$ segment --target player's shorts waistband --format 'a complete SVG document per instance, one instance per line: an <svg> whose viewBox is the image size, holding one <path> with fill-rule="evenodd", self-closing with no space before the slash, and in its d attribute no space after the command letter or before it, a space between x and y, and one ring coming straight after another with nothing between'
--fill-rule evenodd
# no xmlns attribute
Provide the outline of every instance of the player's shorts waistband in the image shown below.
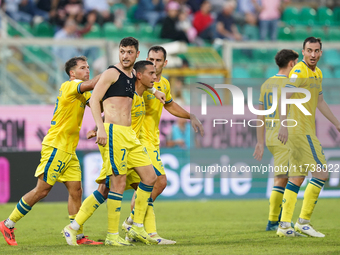
<svg viewBox="0 0 340 255"><path fill-rule="evenodd" d="M118 127L120 129L124 129L128 130L132 129L132 128L131 124L130 126L116 125L118 124L108 123L104 123L104 127L109 127L111 125L114 127Z"/></svg>

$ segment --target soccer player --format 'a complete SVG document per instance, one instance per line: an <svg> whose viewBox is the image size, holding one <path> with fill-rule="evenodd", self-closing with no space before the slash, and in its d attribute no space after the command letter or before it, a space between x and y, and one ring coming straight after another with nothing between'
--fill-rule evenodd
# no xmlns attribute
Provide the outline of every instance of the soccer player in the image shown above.
<svg viewBox="0 0 340 255"><path fill-rule="evenodd" d="M156 176L145 148L136 137L136 135L131 126L131 111L132 103L135 91L135 76L133 73L133 68L135 61L139 54L138 47L138 40L132 37L128 37L121 40L119 47L119 58L120 62L114 66L110 66L101 76L91 97L91 110L98 129L96 143L98 143L103 160L103 165L105 172L105 176L109 176L111 184L110 190L107 197L108 221L108 232L104 245L121 246L132 245L120 237L118 230L122 197L125 189L127 168L130 167L135 169L141 179L136 192L137 196L136 200L135 215L133 224L128 233L130 237L141 241L147 244L158 243L149 237L145 231L143 225L144 217L153 186L156 180ZM80 226L80 222L89 217L95 210L86 206L94 202L94 207L98 207L105 199L102 193L95 191L89 198L88 203L84 204L84 208L74 221L63 229L68 245L76 245L75 238L76 231ZM103 100L103 104L105 120L102 120L100 105L101 100Z"/></svg>
<svg viewBox="0 0 340 255"><path fill-rule="evenodd" d="M288 177L283 166L288 167L288 146L283 144L277 139L279 128L279 116L276 109L275 113L266 116L260 115L256 117L266 123L262 126L257 127L257 142L253 156L257 160L261 161L264 150L264 142L266 139L266 145L268 149L272 154L274 158L274 169L280 170L274 172L274 184L269 201L269 217L266 231L270 231L277 230L279 222L279 216L281 209L283 195L288 179ZM297 52L287 49L283 49L276 54L275 61L279 69L277 74L265 81L265 82L261 87L261 92L259 100L259 110L266 110L271 108L273 101L273 88L277 88L277 98L280 98L281 94L281 88L285 87L289 73L296 64L299 56ZM266 137L264 140L264 132L266 129Z"/></svg>
<svg viewBox="0 0 340 255"><path fill-rule="evenodd" d="M322 44L321 39L313 37L307 37L303 44L303 61L298 63L291 71L289 75L289 80L286 86L288 88L302 88L308 90L311 95L310 100L303 105L311 115L306 115L294 104L290 105L287 122L289 127L280 126L278 138L284 145L287 142L289 149L289 163L290 167L289 180L284 192L283 201L283 206L281 220L277 231L277 235L283 237L293 237L299 235L317 237L324 237L325 235L315 230L310 223L310 220L320 192L328 177L326 161L320 142L316 136L315 125L315 116L316 108L340 131L340 123L334 115L325 101L323 97L322 86L322 71L316 66L322 54ZM303 202L300 214L295 226L295 232L291 225L291 221L297 200L297 195L301 185L310 170L312 178L309 182L305 191ZM296 99L306 98L306 95L302 93L287 93L287 98ZM280 113L280 121L286 120L284 115ZM289 121L291 119L296 121Z"/></svg>
<svg viewBox="0 0 340 255"><path fill-rule="evenodd" d="M89 74L90 72L86 57L81 56L72 58L65 63L65 70L71 79L65 82L61 85L55 106L50 128L42 143L41 159L34 176L38 177L37 184L35 188L23 196L7 219L0 223L0 229L5 239L9 245L17 245L14 234L14 225L29 212L35 203L47 196L54 185L56 181L64 183L69 192L68 205L69 217L72 222L81 205L82 192L81 183L81 172L79 162L75 152L79 139L79 133L82 123L85 107L89 100L91 95L88 91L92 90L99 79L99 75L89 81ZM83 227L81 226L76 234L77 244L103 244L87 239L83 233Z"/></svg>
<svg viewBox="0 0 340 255"><path fill-rule="evenodd" d="M160 157L159 142L159 124L163 106L154 96L145 91L143 95L146 109L146 115L140 133L140 141L145 146L150 157L156 173L157 175L157 179L152 192L150 201L148 204L144 222L146 230L150 237L158 241L159 244L175 244L175 241L164 239L157 234L154 210L153 207L153 201L160 195L167 185L167 180L162 162ZM164 106L165 109L175 116L191 120L191 124L196 132L200 131L200 133L203 137L204 131L202 125L195 115L189 113L175 102L173 100L170 91L170 84L167 79L162 76L163 68L167 65L166 54L166 50L160 46L154 46L149 49L147 60L152 61L155 67L157 79L154 85L154 89L165 93L166 99ZM123 228L127 231L135 216L135 209L123 223Z"/></svg>

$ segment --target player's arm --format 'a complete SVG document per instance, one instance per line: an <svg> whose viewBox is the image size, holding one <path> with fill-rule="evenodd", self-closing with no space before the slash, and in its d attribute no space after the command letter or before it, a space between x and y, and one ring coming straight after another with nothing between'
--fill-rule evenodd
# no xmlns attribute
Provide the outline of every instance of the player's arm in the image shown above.
<svg viewBox="0 0 340 255"><path fill-rule="evenodd" d="M100 145L105 146L107 141L107 137L104 126L101 114L101 107L100 103L106 92L109 88L113 82L115 82L118 78L119 72L114 69L109 69L105 71L104 71L98 81L94 89L90 100L91 110L94 119L97 127L98 126L96 143Z"/></svg>
<svg viewBox="0 0 340 255"><path fill-rule="evenodd" d="M257 118L258 119L262 121L258 121L258 125L259 124L256 129L257 138L257 142L253 156L256 160L261 161L264 151L264 139L265 125L259 126L265 121L265 117L262 115L258 115ZM259 105L259 110L264 110L264 105L262 104Z"/></svg>
<svg viewBox="0 0 340 255"><path fill-rule="evenodd" d="M101 76L101 74L100 74L96 76L92 79L88 81L83 82L80 84L78 89L80 93L84 93L84 92L93 90L96 84Z"/></svg>
<svg viewBox="0 0 340 255"><path fill-rule="evenodd" d="M280 119L280 127L278 135L278 139L285 145L288 140L288 128L285 126L281 125L282 121L286 120L286 118L289 108L288 110L288 105L286 105L286 113L285 115L281 114L281 97L280 97L278 105L278 112ZM293 93L289 92L291 93L286 93L286 99L290 99L294 93Z"/></svg>
<svg viewBox="0 0 340 255"><path fill-rule="evenodd" d="M339 121L332 112L327 103L324 99L323 94L320 94L318 97L318 102L317 107L322 114L336 127L339 132L340 132L340 123Z"/></svg>
<svg viewBox="0 0 340 255"><path fill-rule="evenodd" d="M157 90L157 89L153 87L154 88L151 88L147 89L148 92L152 94L164 105L165 103L166 97L165 93L162 92Z"/></svg>
<svg viewBox="0 0 340 255"><path fill-rule="evenodd" d="M165 104L164 106L167 111L173 115L177 117L188 119L192 120L191 121L191 124L195 131L196 132L200 131L201 136L205 135L204 134L204 130L203 127L201 123L194 114L191 114L175 102L173 100L170 102Z"/></svg>

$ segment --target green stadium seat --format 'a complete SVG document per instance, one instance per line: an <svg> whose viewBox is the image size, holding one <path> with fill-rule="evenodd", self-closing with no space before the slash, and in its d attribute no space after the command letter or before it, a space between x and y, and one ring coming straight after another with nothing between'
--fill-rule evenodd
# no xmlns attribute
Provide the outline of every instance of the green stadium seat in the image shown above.
<svg viewBox="0 0 340 255"><path fill-rule="evenodd" d="M17 36L21 36L21 33L18 31L13 27L9 24L8 24L7 28L7 32L8 36L14 37Z"/></svg>
<svg viewBox="0 0 340 255"><path fill-rule="evenodd" d="M116 3L114 4L110 7L110 11L111 13L115 13L117 11L125 11L123 12L127 13L127 6L125 4L121 3Z"/></svg>
<svg viewBox="0 0 340 255"><path fill-rule="evenodd" d="M43 62L46 63L50 63L53 61L52 56L48 54L44 51L42 50L40 46L27 46L26 49L32 53L32 54ZM23 58L24 62L27 63L34 63L34 59L31 59L30 57L25 54Z"/></svg>
<svg viewBox="0 0 340 255"><path fill-rule="evenodd" d="M116 25L110 22L108 22L104 24L103 29L103 34L105 38L109 40L112 40L116 39L120 37L120 32Z"/></svg>
<svg viewBox="0 0 340 255"><path fill-rule="evenodd" d="M336 68L334 72L334 78L339 79L340 79L340 69L338 68Z"/></svg>
<svg viewBox="0 0 340 255"><path fill-rule="evenodd" d="M315 26L311 28L311 36L313 36L317 38L321 38L322 40L326 40L328 36L326 36L325 31L322 27L315 27Z"/></svg>
<svg viewBox="0 0 340 255"><path fill-rule="evenodd" d="M303 7L301 10L299 17L300 19L298 23L298 24L311 26L315 24L316 22L316 12L313 8L307 7Z"/></svg>
<svg viewBox="0 0 340 255"><path fill-rule="evenodd" d="M340 28L338 27L330 27L328 33L328 40L333 41L340 41Z"/></svg>
<svg viewBox="0 0 340 255"><path fill-rule="evenodd" d="M276 53L276 51L275 50L259 49L255 49L257 50L253 50L253 61L256 62L266 63L270 63L274 64L274 57Z"/></svg>
<svg viewBox="0 0 340 255"><path fill-rule="evenodd" d="M286 24L291 25L296 25L298 23L299 17L299 12L297 8L295 7L288 7L284 10L283 14L283 18L282 19Z"/></svg>
<svg viewBox="0 0 340 255"><path fill-rule="evenodd" d="M38 24L36 24L33 28L33 35L37 37L53 37L54 35L54 27L47 22L42 22Z"/></svg>
<svg viewBox="0 0 340 255"><path fill-rule="evenodd" d="M249 72L251 78L264 78L264 74L263 69L262 67L255 65L253 66L251 66Z"/></svg>
<svg viewBox="0 0 340 255"><path fill-rule="evenodd" d="M340 7L338 6L339 7L335 7L333 10L333 22L334 22L333 24L337 26L340 25Z"/></svg>
<svg viewBox="0 0 340 255"><path fill-rule="evenodd" d="M327 63L325 64L335 66L339 67L340 65L340 56L339 51L332 49L328 49L323 51L323 55L322 58L324 59L324 63Z"/></svg>
<svg viewBox="0 0 340 255"><path fill-rule="evenodd" d="M291 29L288 27L280 27L279 30L278 36L278 40L286 41L290 41L293 40L293 37Z"/></svg>
<svg viewBox="0 0 340 255"><path fill-rule="evenodd" d="M265 72L265 78L269 78L277 74L278 72L278 68L276 67L268 67Z"/></svg>
<svg viewBox="0 0 340 255"><path fill-rule="evenodd" d="M135 19L135 13L137 9L138 5L137 7L137 4L133 5L127 10L127 18L128 22L133 23L138 23L139 21Z"/></svg>
<svg viewBox="0 0 340 255"><path fill-rule="evenodd" d="M237 66L235 66L232 71L232 78L249 78L251 77L248 71L248 70L243 67Z"/></svg>
<svg viewBox="0 0 340 255"><path fill-rule="evenodd" d="M91 29L88 33L84 34L84 36L82 37L89 39L89 38L93 39L100 38L102 37L102 33L101 28L98 24L93 24L95 25L92 25Z"/></svg>
<svg viewBox="0 0 340 255"><path fill-rule="evenodd" d="M248 57L245 53L244 55L244 50L238 49L234 49L233 52L233 63L236 64L245 64L250 62L251 60L249 55L248 53Z"/></svg>
<svg viewBox="0 0 340 255"><path fill-rule="evenodd" d="M243 31L243 33L242 33L247 39L248 40L259 40L259 30L257 26L247 25L245 25Z"/></svg>
<svg viewBox="0 0 340 255"><path fill-rule="evenodd" d="M294 28L293 36L294 40L300 41L304 41L306 38L310 36L310 33L308 32L306 27L305 27L298 26Z"/></svg>
<svg viewBox="0 0 340 255"><path fill-rule="evenodd" d="M7 28L7 32L9 36L13 37L14 36L23 36L21 32L20 32L9 24L8 24ZM32 33L32 29L30 24L25 22L19 22L18 24L27 31L27 32Z"/></svg>
<svg viewBox="0 0 340 255"><path fill-rule="evenodd" d="M322 66L318 67L320 68L322 72L323 78L327 78L329 79L334 78L334 76L332 70L327 66Z"/></svg>
<svg viewBox="0 0 340 255"><path fill-rule="evenodd" d="M139 34L138 38L142 40L149 41L154 41L156 39L154 35L153 27L151 26L147 23L140 23L139 26L138 34Z"/></svg>
<svg viewBox="0 0 340 255"><path fill-rule="evenodd" d="M321 25L325 25L329 26L333 24L334 19L333 15L333 11L330 9L326 7L319 7L317 13L317 19L319 24Z"/></svg>
<svg viewBox="0 0 340 255"><path fill-rule="evenodd" d="M126 26L125 24L121 30L121 35L122 39L124 37L130 37L128 36L135 37L137 33L137 31L136 26L132 24L127 24Z"/></svg>
<svg viewBox="0 0 340 255"><path fill-rule="evenodd" d="M157 24L154 28L154 37L160 38L160 37L162 26L161 24Z"/></svg>

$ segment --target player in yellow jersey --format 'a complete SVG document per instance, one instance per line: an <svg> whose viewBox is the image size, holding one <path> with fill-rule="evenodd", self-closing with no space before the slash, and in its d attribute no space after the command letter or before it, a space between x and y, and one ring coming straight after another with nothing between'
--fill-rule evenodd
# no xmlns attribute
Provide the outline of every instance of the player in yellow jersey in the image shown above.
<svg viewBox="0 0 340 255"><path fill-rule="evenodd" d="M257 142L253 156L256 159L260 161L262 158L264 150L264 143L266 140L266 145L268 149L272 154L274 158L274 184L269 201L269 217L266 231L270 231L277 230L279 222L279 216L281 209L283 195L288 179L288 177L283 166L288 167L288 146L283 144L277 139L280 125L278 121L279 117L277 110L275 112L266 116L260 115L256 117L265 123L262 127L257 127ZM279 69L277 74L265 81L265 82L261 87L261 92L259 100L259 110L266 110L271 108L273 101L273 88L277 88L277 98L280 98L281 94L281 88L285 87L289 73L296 64L299 56L297 52L287 49L283 49L276 54L275 61ZM264 138L264 130L266 134L265 139Z"/></svg>
<svg viewBox="0 0 340 255"><path fill-rule="evenodd" d="M36 170L35 175L38 179L36 187L32 190L23 196L7 220L0 223L0 229L6 240L9 245L17 245L14 235L14 225L32 209L33 205L43 198L47 196L56 181L64 183L68 190L69 194L68 202L69 218L73 220L81 205L82 192L81 183L81 172L79 162L75 152L79 139L79 133L82 123L84 111L91 95L89 91L93 89L100 76L100 75L89 81L89 74L90 72L86 57L74 57L66 62L65 66L65 70L71 79L62 84L57 99L50 128L42 143L41 159L39 165ZM77 244L103 244L86 239L81 228L77 233Z"/></svg>
<svg viewBox="0 0 340 255"><path fill-rule="evenodd" d="M135 89L131 111L131 126L136 133L139 134L140 127L145 115L145 105L142 96L143 92L148 88L152 88L154 82L156 78L155 69L150 61L139 61L135 63L134 67L136 71L136 78ZM84 201L75 219L74 224L70 224L72 228L76 229L76 224L80 225L84 223L94 212L108 197L111 188L109 184L110 176L108 176L104 161L103 167L99 176L96 181L99 183L98 189ZM136 175L134 170L135 166L128 163L127 166L127 180L134 180L129 176ZM111 245L121 246L122 245L131 245L120 238ZM96 137L96 132L91 130L88 134L88 138ZM133 187L136 191L138 188L140 180L138 175L138 180ZM127 182L126 189L131 188L131 183ZM106 180L108 181L106 186Z"/></svg>
<svg viewBox="0 0 340 255"><path fill-rule="evenodd" d="M160 157L159 142L159 124L163 106L153 95L145 91L143 95L146 109L146 114L139 137L142 144L146 147L157 175L157 180L151 195L151 199L148 206L144 222L145 228L150 237L158 241L159 244L175 244L175 241L164 239L157 234L153 205L153 201L160 195L167 185L167 181L163 165ZM200 131L202 137L204 133L202 125L198 119L173 101L170 91L170 84L167 79L162 76L163 68L167 65L166 54L166 50L160 46L154 46L149 49L147 60L152 61L156 69L157 80L154 84L154 89L165 93L166 97L164 107L168 111L174 116L192 120L191 123L196 132ZM127 225L131 225L134 216L132 211L129 217L123 224L123 228L127 229Z"/></svg>
<svg viewBox="0 0 340 255"><path fill-rule="evenodd" d="M310 223L310 220L320 192L328 177L327 165L320 142L316 136L315 121L316 108L340 131L340 123L334 115L323 98L322 85L323 76L321 70L316 66L322 54L322 46L321 39L313 37L309 37L304 41L302 53L304 57L302 62L298 63L290 72L286 88L302 88L308 90L311 96L310 100L303 105L311 115L306 115L294 104L290 105L287 121L289 128L281 125L279 132L278 139L284 144L287 142L289 149L289 161L290 167L289 180L284 193L283 200L283 206L281 220L277 233L278 236L287 237L301 236L324 237L325 235L315 230ZM310 170L312 178L309 182L305 191L304 196L303 203L299 217L295 225L295 231L291 226L291 221L297 200L297 195L301 185ZM302 93L286 93L287 98L296 99L300 99L307 97ZM284 115L280 113L280 121L286 120ZM296 121L288 121L290 119Z"/></svg>

